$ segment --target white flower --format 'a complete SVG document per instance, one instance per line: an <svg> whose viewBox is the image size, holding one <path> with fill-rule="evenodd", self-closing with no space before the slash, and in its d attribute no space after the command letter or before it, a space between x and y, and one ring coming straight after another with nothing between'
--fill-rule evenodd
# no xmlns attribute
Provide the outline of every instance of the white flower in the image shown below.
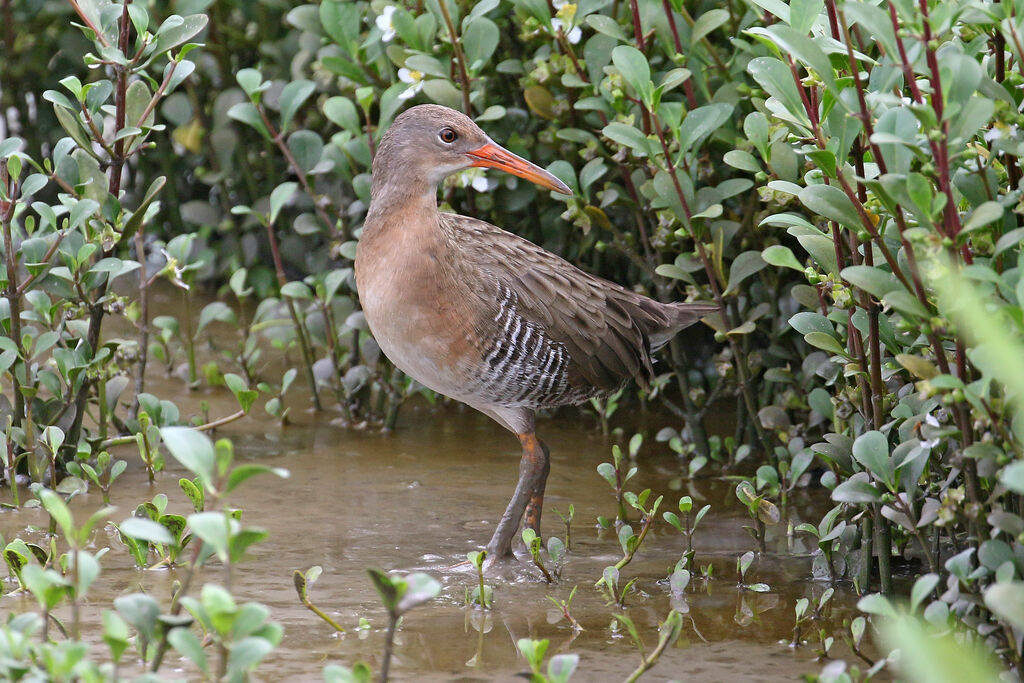
<svg viewBox="0 0 1024 683"><path fill-rule="evenodd" d="M921 448L932 449L940 443L940 437L928 440L921 439ZM940 426L939 420L930 413L925 416L924 423L935 428L939 428Z"/></svg>
<svg viewBox="0 0 1024 683"><path fill-rule="evenodd" d="M552 19L551 23L553 32L557 35L561 31L565 31L565 27L572 24L576 13L577 5L566 0L553 0L552 4L556 12L556 17ZM577 25L566 32L566 37L571 44L578 44L582 37L582 30Z"/></svg>
<svg viewBox="0 0 1024 683"><path fill-rule="evenodd" d="M403 67L398 70L398 77L402 82L410 84L403 92L398 95L398 99L403 100L411 98L415 95L422 89L424 81L424 73Z"/></svg>
<svg viewBox="0 0 1024 683"><path fill-rule="evenodd" d="M582 30L578 27L574 27L566 33L567 40L572 44L576 44L579 43L582 37ZM551 20L553 30L556 34L560 31L564 31L565 25L560 19L555 18Z"/></svg>
<svg viewBox="0 0 1024 683"><path fill-rule="evenodd" d="M388 5L383 10L382 14L376 17L376 26L383 32L382 39L385 42L389 42L395 37L396 32L392 22L392 16L396 10L396 6Z"/></svg>
<svg viewBox="0 0 1024 683"><path fill-rule="evenodd" d="M462 188L471 187L478 192L487 192L490 188L490 182L485 173L484 168L469 168L461 172L455 176L454 181L455 185Z"/></svg>

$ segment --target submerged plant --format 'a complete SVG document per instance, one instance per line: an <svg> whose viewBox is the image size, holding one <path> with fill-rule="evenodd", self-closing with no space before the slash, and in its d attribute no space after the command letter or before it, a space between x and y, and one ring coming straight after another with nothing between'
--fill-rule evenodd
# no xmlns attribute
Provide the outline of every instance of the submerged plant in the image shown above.
<svg viewBox="0 0 1024 683"><path fill-rule="evenodd" d="M293 573L293 579L296 591L301 603L339 633L346 633L345 629L332 618L315 605L309 596L309 590L323 572L321 566L313 566L305 572L297 570Z"/></svg>
<svg viewBox="0 0 1024 683"><path fill-rule="evenodd" d="M487 551L472 551L467 554L467 559L477 572L478 584L469 596L467 602L471 604L477 604L483 609L490 609L493 605L493 591L492 587L485 584L484 579L484 562L487 555Z"/></svg>
<svg viewBox="0 0 1024 683"><path fill-rule="evenodd" d="M749 515L754 522L754 527L748 526L744 527L757 542L759 551L762 554L766 552L766 525L773 525L778 523L780 519L780 513L776 505L765 498L764 493L760 495L756 493L753 485L748 481L742 481L735 489L736 496L747 509Z"/></svg>
<svg viewBox="0 0 1024 683"><path fill-rule="evenodd" d="M695 551L693 547L693 536L700 522L710 509L711 505L706 503L691 519L691 514L693 507L693 502L691 496L682 496L678 503L678 508L682 516L682 520L675 512L665 511L662 517L686 538L687 547L683 556L686 566L695 566Z"/></svg>
<svg viewBox="0 0 1024 683"><path fill-rule="evenodd" d="M527 527L522 530L522 538L535 566L540 570L546 582L551 583L554 581L552 574L545 565L541 556L542 540L533 529Z"/></svg>
<svg viewBox="0 0 1024 683"><path fill-rule="evenodd" d="M648 652L632 619L625 615L616 614L614 618L626 628L640 654L641 664L625 679L625 683L632 683L639 679L644 673L653 668L665 650L672 646L678 638L682 629L682 615L675 610L671 610L664 621L660 624L658 641L654 649Z"/></svg>
<svg viewBox="0 0 1024 683"><path fill-rule="evenodd" d="M570 612L571 605L577 591L578 586L573 586L567 599L557 599L552 596L546 596L561 612L564 619L568 621L575 633L584 630L583 628L573 616Z"/></svg>
<svg viewBox="0 0 1024 683"><path fill-rule="evenodd" d="M411 609L432 599L440 593L441 585L437 580L424 573L413 573L403 577L390 575L376 569L368 569L368 573L388 615L388 624L385 641L385 647L381 663L379 680L383 683L388 680L389 670L394 647L394 640L401 617Z"/></svg>
<svg viewBox="0 0 1024 683"><path fill-rule="evenodd" d="M544 658L549 645L549 640L534 640L527 638L517 640L517 648L530 666L530 673L522 676L527 678L533 683L567 683L574 673L579 661L579 656L575 654L561 654L551 657L545 670L543 666Z"/></svg>

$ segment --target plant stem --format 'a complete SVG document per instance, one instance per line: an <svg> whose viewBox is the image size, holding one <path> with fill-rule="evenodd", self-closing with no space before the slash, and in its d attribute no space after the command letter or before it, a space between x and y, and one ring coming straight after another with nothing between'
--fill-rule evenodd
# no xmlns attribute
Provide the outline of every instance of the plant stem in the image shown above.
<svg viewBox="0 0 1024 683"><path fill-rule="evenodd" d="M398 617L394 614L389 614L389 622L386 635L385 646L380 672L379 683L386 683L389 679L389 670L391 658L393 653L394 639L397 628Z"/></svg>
<svg viewBox="0 0 1024 683"><path fill-rule="evenodd" d="M461 87L461 91L463 103L463 112L468 116L472 116L472 107L470 99L470 80L466 69L465 58L461 46L460 41L448 9L446 0L439 0L438 5L440 9L446 25L456 58L458 69L458 75Z"/></svg>

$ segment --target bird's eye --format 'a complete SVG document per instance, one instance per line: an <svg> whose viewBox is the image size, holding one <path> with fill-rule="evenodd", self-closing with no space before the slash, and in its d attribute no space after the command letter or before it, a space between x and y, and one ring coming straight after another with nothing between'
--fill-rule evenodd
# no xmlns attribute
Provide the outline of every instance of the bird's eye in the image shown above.
<svg viewBox="0 0 1024 683"><path fill-rule="evenodd" d="M449 144L455 142L458 137L457 133L452 129L448 127L444 127L439 133L439 139L443 142Z"/></svg>

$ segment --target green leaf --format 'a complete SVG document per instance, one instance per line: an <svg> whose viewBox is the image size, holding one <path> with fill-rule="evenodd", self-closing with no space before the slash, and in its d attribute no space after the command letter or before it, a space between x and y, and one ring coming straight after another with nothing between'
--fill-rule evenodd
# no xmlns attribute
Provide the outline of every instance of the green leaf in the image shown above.
<svg viewBox="0 0 1024 683"><path fill-rule="evenodd" d="M629 45L619 45L612 50L612 62L623 78L632 88L646 105L650 108L652 104L653 86L651 79L650 67L646 57L637 49Z"/></svg>
<svg viewBox="0 0 1024 683"><path fill-rule="evenodd" d="M188 515L188 525L194 534L210 547L213 552L224 562L228 562L228 548L230 541L230 528L231 520L222 512L201 512Z"/></svg>
<svg viewBox="0 0 1024 683"><path fill-rule="evenodd" d="M497 25L487 17L479 17L471 22L465 30L462 37L462 42L467 68L471 74L478 72L489 61L498 45L500 37L500 32Z"/></svg>
<svg viewBox="0 0 1024 683"><path fill-rule="evenodd" d="M841 272L842 278L856 287L865 291L880 300L888 293L897 289L902 286L892 273L876 267L857 265L844 268Z"/></svg>
<svg viewBox="0 0 1024 683"><path fill-rule="evenodd" d="M861 479L851 479L841 483L832 490L831 497L835 502L854 504L876 503L881 501L881 492L874 486L868 482Z"/></svg>
<svg viewBox="0 0 1024 683"><path fill-rule="evenodd" d="M290 151L294 157L298 166L302 173L310 173L315 169L321 160L324 148L324 142L317 133L309 130L298 130L289 136L287 144Z"/></svg>
<svg viewBox="0 0 1024 683"><path fill-rule="evenodd" d="M725 153L723 160L726 164L735 168L753 173L756 173L762 170L761 165L751 153L743 150L734 149Z"/></svg>
<svg viewBox="0 0 1024 683"><path fill-rule="evenodd" d="M999 481L1005 486L1012 491L1019 494L1024 494L1024 462L1018 461L1010 464L1003 468L999 476Z"/></svg>
<svg viewBox="0 0 1024 683"><path fill-rule="evenodd" d="M151 519L138 517L129 517L117 527L122 534L136 539L154 543L167 544L172 544L174 541L167 529Z"/></svg>
<svg viewBox="0 0 1024 683"><path fill-rule="evenodd" d="M796 258L792 252L788 247L781 245L773 245L764 249L761 254L762 259L768 264L778 267L784 267L803 272L804 268Z"/></svg>
<svg viewBox="0 0 1024 683"><path fill-rule="evenodd" d="M1002 205L995 201L986 201L975 209L967 220L963 225L961 234L970 232L986 226L998 220L1001 220L1004 214L1004 209Z"/></svg>
<svg viewBox="0 0 1024 683"><path fill-rule="evenodd" d="M904 317L915 318L928 318L930 315L927 309L922 305L918 299L902 288L884 294L883 302L900 312Z"/></svg>
<svg viewBox="0 0 1024 683"><path fill-rule="evenodd" d="M38 496L44 508L50 515L59 527L66 538L70 539L75 538L75 529L71 511L64 499L58 493L46 488L40 488L38 491Z"/></svg>
<svg viewBox="0 0 1024 683"><path fill-rule="evenodd" d="M298 188L298 183L289 181L282 183L273 190L270 197L270 210L269 219L271 224L275 223L277 218L284 206L294 195Z"/></svg>
<svg viewBox="0 0 1024 683"><path fill-rule="evenodd" d="M843 191L836 187L828 185L811 185L800 191L799 200L810 210L830 220L834 220L847 227L856 230L862 229L863 225L856 209L851 201Z"/></svg>
<svg viewBox="0 0 1024 683"><path fill-rule="evenodd" d="M844 357L848 357L847 351L843 348L835 337L830 334L819 332L812 332L804 335L804 338L807 343L817 348L821 349L834 355L839 355Z"/></svg>
<svg viewBox="0 0 1024 683"><path fill-rule="evenodd" d="M281 478L287 478L291 475L288 470L260 464L243 464L234 468L229 475L227 483L225 487L225 493L231 492L242 483L253 476L265 473L269 473L274 474Z"/></svg>
<svg viewBox="0 0 1024 683"><path fill-rule="evenodd" d="M315 91L316 87L313 82L305 79L291 81L283 88L279 100L281 119L280 131L286 131L295 114L302 105Z"/></svg>
<svg viewBox="0 0 1024 683"><path fill-rule="evenodd" d="M215 458L213 445L208 437L202 433L191 428L174 426L160 428L161 436L172 456L183 466L199 478L203 487L212 493L216 491L215 487Z"/></svg>
<svg viewBox="0 0 1024 683"><path fill-rule="evenodd" d="M728 285L724 293L725 294L738 290L739 285L746 279L760 271L768 265L762 257L761 253L757 251L747 251L738 255L733 261L730 267Z"/></svg>
<svg viewBox="0 0 1024 683"><path fill-rule="evenodd" d="M678 140L681 151L687 152L695 148L707 137L729 120L734 109L732 104L716 103L699 107L689 112L683 121L678 133Z"/></svg>
<svg viewBox="0 0 1024 683"><path fill-rule="evenodd" d="M888 440L881 432L874 430L860 435L854 442L852 452L855 459L868 471L892 490L895 486L893 461L890 456Z"/></svg>
<svg viewBox="0 0 1024 683"><path fill-rule="evenodd" d="M359 115L356 106L349 98L342 96L335 96L328 99L323 106L323 113L328 119L343 129L355 135L360 135L362 131Z"/></svg>
<svg viewBox="0 0 1024 683"><path fill-rule="evenodd" d="M209 672L207 657L199 638L193 631L187 628L180 627L171 629L167 635L167 640L174 649L189 660L201 671L208 676Z"/></svg>
<svg viewBox="0 0 1024 683"><path fill-rule="evenodd" d="M758 57L751 60L746 68L751 75L766 91L780 102L791 119L800 126L809 129L810 125L802 100L793 80L789 67L780 60L773 57Z"/></svg>
<svg viewBox="0 0 1024 683"><path fill-rule="evenodd" d="M989 586L984 592L984 601L987 607L1001 618L1007 621L1017 630L1024 630L1024 583L1017 581L1002 583L997 583Z"/></svg>
<svg viewBox="0 0 1024 683"><path fill-rule="evenodd" d="M596 31L600 33L615 39L620 42L627 42L629 39L618 22L612 17L601 14L592 14L586 17L586 23Z"/></svg>
<svg viewBox="0 0 1024 683"><path fill-rule="evenodd" d="M153 56L166 52L184 43L196 35L205 28L209 18L204 14L194 14L184 17L173 15L169 16L161 25L155 35L155 45Z"/></svg>
<svg viewBox="0 0 1024 683"><path fill-rule="evenodd" d="M259 112L255 106L250 102L241 102L232 106L227 113L228 117L251 126L255 129L267 140L271 139L269 132L265 125Z"/></svg>
<svg viewBox="0 0 1024 683"><path fill-rule="evenodd" d="M650 156L651 147L647 137L638 129L630 125L618 122L613 122L605 126L602 132L604 136L613 141L631 148L635 152L638 157Z"/></svg>
<svg viewBox="0 0 1024 683"><path fill-rule="evenodd" d="M703 13L695 22L691 30L690 42L691 46L703 38L730 19L730 15L727 10L716 8Z"/></svg>

